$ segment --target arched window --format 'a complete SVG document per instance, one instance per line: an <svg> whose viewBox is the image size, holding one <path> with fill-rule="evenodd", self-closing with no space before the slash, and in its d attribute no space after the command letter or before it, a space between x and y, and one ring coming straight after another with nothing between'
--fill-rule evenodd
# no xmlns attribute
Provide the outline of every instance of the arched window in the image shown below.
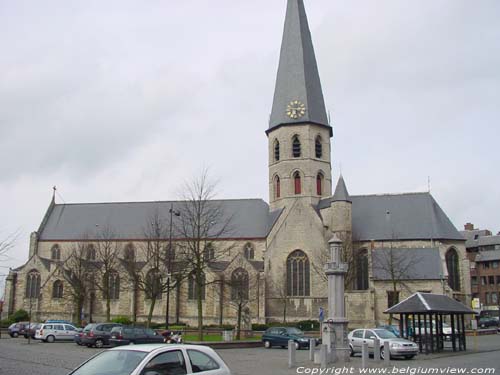
<svg viewBox="0 0 500 375"><path fill-rule="evenodd" d="M215 249L212 243L210 242L205 245L203 256L205 261L210 261L215 259Z"/></svg>
<svg viewBox="0 0 500 375"><path fill-rule="evenodd" d="M32 270L28 273L26 283L26 292L25 294L26 298L38 298L40 294L41 281L41 277L39 272L36 270Z"/></svg>
<svg viewBox="0 0 500 375"><path fill-rule="evenodd" d="M61 258L61 253L59 245L56 244L52 246L51 251L51 259L54 260L60 260Z"/></svg>
<svg viewBox="0 0 500 375"><path fill-rule="evenodd" d="M452 248L447 251L446 256L446 262L448 273L448 283L452 290L459 291L460 289L460 279L459 260L458 255L455 249Z"/></svg>
<svg viewBox="0 0 500 375"><path fill-rule="evenodd" d="M296 250L290 254L287 259L287 296L310 296L310 267L307 255L302 250Z"/></svg>
<svg viewBox="0 0 500 375"><path fill-rule="evenodd" d="M236 268L238 269L234 270L231 276L231 299L234 301L248 301L249 295L249 277L248 273L245 269L241 268Z"/></svg>
<svg viewBox="0 0 500 375"><path fill-rule="evenodd" d="M280 180L279 176L275 176L274 182L275 188L274 186L275 192L275 198L280 198Z"/></svg>
<svg viewBox="0 0 500 375"><path fill-rule="evenodd" d="M89 260L96 260L96 250L93 244L88 244L86 248L86 259Z"/></svg>
<svg viewBox="0 0 500 375"><path fill-rule="evenodd" d="M317 195L321 196L323 193L323 181L324 179L322 173L318 173L316 179L316 185Z"/></svg>
<svg viewBox="0 0 500 375"><path fill-rule="evenodd" d="M149 299L155 298L156 299L162 299L162 292L163 292L161 287L162 283L162 279L160 273L157 269L152 269L147 273L146 278L145 290L146 298Z"/></svg>
<svg viewBox="0 0 500 375"><path fill-rule="evenodd" d="M118 273L114 271L109 272L108 280L109 298L112 300L118 300L120 296L120 278Z"/></svg>
<svg viewBox="0 0 500 375"><path fill-rule="evenodd" d="M279 161L280 159L280 145L278 140L276 139L274 142L274 159L275 161Z"/></svg>
<svg viewBox="0 0 500 375"><path fill-rule="evenodd" d="M195 272L194 271L189 275L188 280L188 299L191 300L196 300L197 298L198 285L197 285ZM206 282L205 279L205 275L203 272L200 274L201 288L201 299L204 300L205 298L205 286Z"/></svg>
<svg viewBox="0 0 500 375"><path fill-rule="evenodd" d="M293 176L294 184L294 192L296 195L301 194L301 177L299 171L295 172Z"/></svg>
<svg viewBox="0 0 500 375"><path fill-rule="evenodd" d="M323 151L322 148L322 140L321 136L318 135L315 140L315 152L316 158L321 158L322 156Z"/></svg>
<svg viewBox="0 0 500 375"><path fill-rule="evenodd" d="M369 286L368 281L368 257L366 249L361 249L356 252L355 261L355 290L367 290Z"/></svg>
<svg viewBox="0 0 500 375"><path fill-rule="evenodd" d="M292 140L292 153L293 157L297 158L301 156L301 144L298 136L296 135L295 135Z"/></svg>
<svg viewBox="0 0 500 375"><path fill-rule="evenodd" d="M63 298L63 284L61 280L56 280L53 284L52 294L52 298L54 298L58 299Z"/></svg>
<svg viewBox="0 0 500 375"><path fill-rule="evenodd" d="M250 243L246 243L244 247L244 257L249 260L255 259L254 258L254 248L252 244Z"/></svg>
<svg viewBox="0 0 500 375"><path fill-rule="evenodd" d="M126 261L133 262L135 259L135 249L133 244L131 243L129 243L125 246L124 251L124 258Z"/></svg>

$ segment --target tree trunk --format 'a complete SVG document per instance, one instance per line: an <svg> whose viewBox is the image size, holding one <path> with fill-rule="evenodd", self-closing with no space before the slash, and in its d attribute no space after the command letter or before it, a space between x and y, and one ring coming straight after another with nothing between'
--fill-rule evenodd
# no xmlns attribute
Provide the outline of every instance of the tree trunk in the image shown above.
<svg viewBox="0 0 500 375"><path fill-rule="evenodd" d="M147 321L147 328L149 328L151 323L153 313L156 302L156 297L152 297L149 311Z"/></svg>
<svg viewBox="0 0 500 375"><path fill-rule="evenodd" d="M241 323L242 307L241 303L238 304L237 317L237 321L236 340L240 340L241 338L240 334L241 330Z"/></svg>
<svg viewBox="0 0 500 375"><path fill-rule="evenodd" d="M199 341L203 341L203 322L202 307L202 303L201 286L198 286L197 296L197 300L198 320L198 337Z"/></svg>
<svg viewBox="0 0 500 375"><path fill-rule="evenodd" d="M286 323L287 307L287 299L284 299L283 314L283 323Z"/></svg>
<svg viewBox="0 0 500 375"><path fill-rule="evenodd" d="M110 322L110 297L108 293L106 300L106 321L109 322Z"/></svg>
<svg viewBox="0 0 500 375"><path fill-rule="evenodd" d="M135 324L137 320L137 297L138 291L137 284L138 283L134 282L133 290L133 294L132 299L133 297L132 306L132 310L133 308L132 315L132 322Z"/></svg>

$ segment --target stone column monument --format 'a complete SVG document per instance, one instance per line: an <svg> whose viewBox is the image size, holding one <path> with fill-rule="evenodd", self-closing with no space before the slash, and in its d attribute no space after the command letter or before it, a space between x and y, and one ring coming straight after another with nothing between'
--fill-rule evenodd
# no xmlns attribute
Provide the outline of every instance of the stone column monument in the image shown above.
<svg viewBox="0 0 500 375"><path fill-rule="evenodd" d="M345 362L349 361L350 352L347 338L348 330L348 321L345 315L344 290L344 279L348 269L348 265L342 261L342 241L334 234L329 241L330 261L326 263L325 270L328 280L328 317L323 324L322 329L322 343L328 345L330 356L330 362Z"/></svg>

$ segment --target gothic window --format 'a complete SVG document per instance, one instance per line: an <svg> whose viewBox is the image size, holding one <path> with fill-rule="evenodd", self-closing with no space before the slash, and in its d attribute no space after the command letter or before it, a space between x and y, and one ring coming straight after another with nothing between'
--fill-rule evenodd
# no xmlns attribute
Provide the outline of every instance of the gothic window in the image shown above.
<svg viewBox="0 0 500 375"><path fill-rule="evenodd" d="M135 260L135 252L134 245L131 243L129 243L125 246L124 251L124 259L127 261L131 262Z"/></svg>
<svg viewBox="0 0 500 375"><path fill-rule="evenodd" d="M56 280L53 284L52 294L52 298L56 298L58 299L63 298L63 284L61 280Z"/></svg>
<svg viewBox="0 0 500 375"><path fill-rule="evenodd" d="M275 179L274 183L275 187L275 198L280 198L280 180L279 176L276 176Z"/></svg>
<svg viewBox="0 0 500 375"><path fill-rule="evenodd" d="M322 148L322 141L321 136L317 136L315 142L315 152L316 158L321 158L322 156L323 151Z"/></svg>
<svg viewBox="0 0 500 375"><path fill-rule="evenodd" d="M33 270L28 273L26 283L26 292L25 294L26 298L38 298L38 297L40 293L41 282L41 278L40 274L37 270Z"/></svg>
<svg viewBox="0 0 500 375"><path fill-rule="evenodd" d="M287 296L310 296L310 267L307 255L302 250L296 250L290 254L287 259Z"/></svg>
<svg viewBox="0 0 500 375"><path fill-rule="evenodd" d="M322 173L318 173L316 179L316 185L317 195L321 196L323 192L323 181L324 179Z"/></svg>
<svg viewBox="0 0 500 375"><path fill-rule="evenodd" d="M51 249L51 259L54 260L60 260L61 258L61 253L60 248L56 243Z"/></svg>
<svg viewBox="0 0 500 375"><path fill-rule="evenodd" d="M294 193L297 195L301 194L301 177L299 171L295 172L293 176L294 184Z"/></svg>
<svg viewBox="0 0 500 375"><path fill-rule="evenodd" d="M254 258L254 248L252 244L250 243L246 243L244 249L244 257L249 260L253 260Z"/></svg>
<svg viewBox="0 0 500 375"><path fill-rule="evenodd" d="M196 276L194 271L189 275L188 280L188 299L191 300L196 300L197 298L198 287L196 281ZM201 299L204 300L205 298L205 274L202 272L200 276L201 280Z"/></svg>
<svg viewBox="0 0 500 375"><path fill-rule="evenodd" d="M96 250L93 244L88 244L86 250L86 259L89 260L96 260Z"/></svg>
<svg viewBox="0 0 500 375"><path fill-rule="evenodd" d="M367 290L369 286L368 283L368 258L366 249L362 249L356 252L355 263L355 290Z"/></svg>
<svg viewBox="0 0 500 375"><path fill-rule="evenodd" d="M298 136L296 135L295 135L292 140L292 153L293 157L297 158L301 156L301 144Z"/></svg>
<svg viewBox="0 0 500 375"><path fill-rule="evenodd" d="M459 262L458 255L455 249L452 248L447 251L446 256L446 262L448 273L448 283L452 290L456 290L456 291L460 290L460 277Z"/></svg>
<svg viewBox="0 0 500 375"><path fill-rule="evenodd" d="M161 284L162 282L160 272L156 269L152 269L147 273L146 278L146 288L145 293L147 299L152 299L153 297L157 299L161 299L162 295L162 291Z"/></svg>
<svg viewBox="0 0 500 375"><path fill-rule="evenodd" d="M245 269L241 268L237 268L231 275L231 299L234 301L248 301L249 295L249 277L248 273Z"/></svg>
<svg viewBox="0 0 500 375"><path fill-rule="evenodd" d="M274 159L275 161L279 161L280 159L280 145L278 140L275 140L274 143Z"/></svg>
<svg viewBox="0 0 500 375"><path fill-rule="evenodd" d="M118 300L120 296L120 278L117 272L113 271L112 270L109 274L108 279L108 288L109 298L112 300Z"/></svg>
<svg viewBox="0 0 500 375"><path fill-rule="evenodd" d="M203 256L205 261L210 261L215 259L215 249L212 243L211 244L210 242L206 244L204 249Z"/></svg>

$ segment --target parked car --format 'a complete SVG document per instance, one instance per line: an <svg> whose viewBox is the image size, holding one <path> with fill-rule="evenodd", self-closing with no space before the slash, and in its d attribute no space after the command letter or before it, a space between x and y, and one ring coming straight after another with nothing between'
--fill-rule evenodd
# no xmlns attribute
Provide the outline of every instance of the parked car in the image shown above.
<svg viewBox="0 0 500 375"><path fill-rule="evenodd" d="M27 339L30 337L31 339L35 339L36 329L39 329L41 325L41 323L32 323L29 325L30 326L25 328L23 336Z"/></svg>
<svg viewBox="0 0 500 375"><path fill-rule="evenodd" d="M419 351L418 345L408 340L398 337L388 330L375 328L376 329L356 329L348 334L348 338L351 354L351 356L362 351L362 344L367 342L369 353L373 354L374 350L374 339L378 338L380 341L380 354L381 358L384 358L386 354L384 348L384 343L388 340L390 347L390 351L389 355L392 357L400 356L409 359L413 358Z"/></svg>
<svg viewBox="0 0 500 375"><path fill-rule="evenodd" d="M498 323L496 319L489 317L481 317L478 322L478 327L483 328L493 327L497 327L498 325Z"/></svg>
<svg viewBox="0 0 500 375"><path fill-rule="evenodd" d="M97 348L101 348L105 345L109 345L109 340L111 336L111 330L116 327L121 327L122 325L118 323L91 323L84 327L81 337L81 345L85 345L89 347L95 346Z"/></svg>
<svg viewBox="0 0 500 375"><path fill-rule="evenodd" d="M43 323L58 323L69 324L73 325L73 323L69 321L65 320L55 319L51 319L47 320Z"/></svg>
<svg viewBox="0 0 500 375"><path fill-rule="evenodd" d="M300 329L292 327L271 327L265 331L262 337L262 341L267 349L273 346L279 346L283 348L288 347L288 340L294 340L296 349L305 348L309 348L309 343L311 339L315 340L316 346L318 343L318 339L312 337L306 336L304 334Z"/></svg>
<svg viewBox="0 0 500 375"><path fill-rule="evenodd" d="M164 337L151 329L147 328L140 327L126 326L120 326L114 327L111 331L111 337L109 340L109 344L112 346L119 346L133 344L139 344L164 343Z"/></svg>
<svg viewBox="0 0 500 375"><path fill-rule="evenodd" d="M62 340L67 341L72 341L77 330L77 328L70 324L49 324L45 323L41 324L40 328L36 330L35 338L43 341L51 343L57 340L58 341Z"/></svg>
<svg viewBox="0 0 500 375"><path fill-rule="evenodd" d="M74 335L73 341L78 345L80 346L83 345L81 339L83 335L83 329L81 328L77 328L77 330L75 334Z"/></svg>
<svg viewBox="0 0 500 375"><path fill-rule="evenodd" d="M17 338L19 335L23 335L25 330L29 323L30 322L18 322L12 324L8 327L8 331L9 335L13 338Z"/></svg>
<svg viewBox="0 0 500 375"><path fill-rule="evenodd" d="M230 370L220 356L210 347L193 345L176 345L152 344L136 346L113 348L99 353L72 371L69 375L93 375L97 374L116 375L121 375L125 374L136 375L142 374L147 375L205 373L212 375L231 375Z"/></svg>

